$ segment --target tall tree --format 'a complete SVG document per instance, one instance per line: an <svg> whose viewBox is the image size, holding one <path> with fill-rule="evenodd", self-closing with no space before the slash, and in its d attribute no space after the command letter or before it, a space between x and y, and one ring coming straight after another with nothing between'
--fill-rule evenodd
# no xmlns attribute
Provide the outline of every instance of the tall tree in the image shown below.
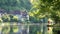
<svg viewBox="0 0 60 34"><path fill-rule="evenodd" d="M60 6L59 8L60 4L60 0L33 0L32 5L33 3L33 8L30 10L33 11L34 17L35 15L35 17L40 16L41 18L41 15L45 17L46 15L51 18L57 23L58 22L60 22L60 18L59 20L60 16L59 14L60 12ZM38 11L35 10L39 10L38 13L36 14L34 14L36 12ZM34 10L36 11L34 12L33 10Z"/></svg>

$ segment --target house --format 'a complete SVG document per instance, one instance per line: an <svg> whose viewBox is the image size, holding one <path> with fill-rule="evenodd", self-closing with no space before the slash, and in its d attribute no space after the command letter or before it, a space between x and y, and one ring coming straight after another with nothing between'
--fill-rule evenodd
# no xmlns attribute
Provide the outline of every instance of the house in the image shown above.
<svg viewBox="0 0 60 34"><path fill-rule="evenodd" d="M11 11L10 14L11 14L18 17L18 20L24 21L24 19L30 20L29 19L29 17L27 11L21 10L23 11L17 10L13 10L15 11Z"/></svg>
<svg viewBox="0 0 60 34"><path fill-rule="evenodd" d="M1 15L5 13L5 10L4 9L0 9L0 18L3 16Z"/></svg>

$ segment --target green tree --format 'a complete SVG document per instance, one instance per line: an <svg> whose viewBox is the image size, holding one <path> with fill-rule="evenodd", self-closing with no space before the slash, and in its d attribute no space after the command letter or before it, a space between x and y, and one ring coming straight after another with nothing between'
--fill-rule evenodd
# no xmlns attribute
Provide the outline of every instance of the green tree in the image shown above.
<svg viewBox="0 0 60 34"><path fill-rule="evenodd" d="M59 14L60 12L60 7L59 9L60 3L59 5L60 1L60 0L33 0L32 4L33 6L30 11L31 11L32 14L33 12L34 16L33 14L34 17L38 17L37 20L39 17L37 16L40 16L41 18L41 15L45 17L47 14L48 19L49 17L52 18L56 23L60 22L60 18L59 20L60 16ZM35 14L34 13L34 11L37 12L36 10L39 10L37 14ZM42 17L42 18L43 18L44 17Z"/></svg>
<svg viewBox="0 0 60 34"><path fill-rule="evenodd" d="M31 10L31 13L33 13L33 16L34 17L36 17L40 15L45 15L44 18L47 14L47 17L52 19L56 22L55 23L60 23L60 6L59 8L60 4L60 0L37 0L39 1L34 0L34 2L32 2L33 6ZM53 28L53 34L58 34L59 31L60 33L59 27L55 28ZM35 16L36 14L34 14L33 11L34 9L36 13L37 11L36 10L38 10L39 8L39 12L37 13L37 16ZM57 25L59 26L60 25L56 24ZM37 5L36 3L37 1ZM43 18L43 17L42 16L42 18ZM57 31L58 31L58 32L57 33ZM31 14L30 14L30 15L31 15ZM55 25L55 24L54 24L54 25Z"/></svg>

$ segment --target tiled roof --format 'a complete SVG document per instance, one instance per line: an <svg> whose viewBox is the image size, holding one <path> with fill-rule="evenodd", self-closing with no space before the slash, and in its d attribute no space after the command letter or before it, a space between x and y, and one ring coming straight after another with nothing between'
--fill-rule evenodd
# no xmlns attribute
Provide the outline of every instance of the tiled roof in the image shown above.
<svg viewBox="0 0 60 34"><path fill-rule="evenodd" d="M6 10L0 9L0 13L4 13L5 11Z"/></svg>
<svg viewBox="0 0 60 34"><path fill-rule="evenodd" d="M17 10L13 10L15 11L11 11L10 14L21 14L21 11Z"/></svg>

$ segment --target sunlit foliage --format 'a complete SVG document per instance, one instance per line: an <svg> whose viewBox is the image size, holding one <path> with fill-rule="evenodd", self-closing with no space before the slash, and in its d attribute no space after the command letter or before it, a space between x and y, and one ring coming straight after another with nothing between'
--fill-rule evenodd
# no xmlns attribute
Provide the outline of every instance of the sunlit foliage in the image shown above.
<svg viewBox="0 0 60 34"><path fill-rule="evenodd" d="M54 21L59 22L60 20L59 18L60 18L59 12L60 12L60 7L59 6L60 6L60 0L31 0L31 3L33 6L30 11L34 14L35 17L40 16L39 18L41 17L40 15L44 16L44 17L47 16L48 18L52 18ZM38 14L37 11L39 9ZM37 13L37 16L36 15L35 13ZM44 16L44 15L46 15ZM43 18L43 17L42 18Z"/></svg>

